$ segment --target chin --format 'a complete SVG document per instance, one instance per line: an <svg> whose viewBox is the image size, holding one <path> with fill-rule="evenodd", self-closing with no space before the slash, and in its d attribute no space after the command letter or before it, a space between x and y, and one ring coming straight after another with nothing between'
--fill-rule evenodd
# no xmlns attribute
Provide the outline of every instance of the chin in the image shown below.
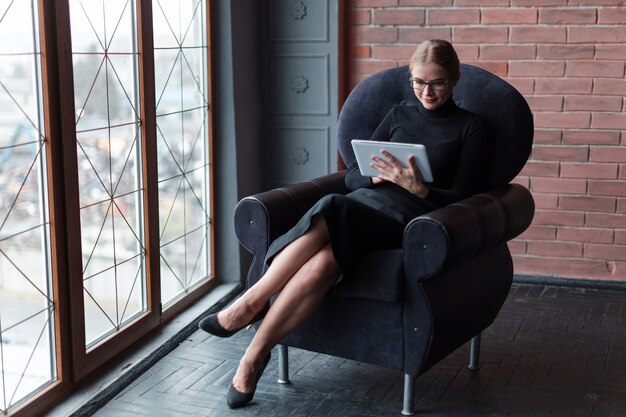
<svg viewBox="0 0 626 417"><path fill-rule="evenodd" d="M424 108L428 110L436 110L439 106L440 108L441 103L439 100L433 101L426 101L422 100L421 102Z"/></svg>

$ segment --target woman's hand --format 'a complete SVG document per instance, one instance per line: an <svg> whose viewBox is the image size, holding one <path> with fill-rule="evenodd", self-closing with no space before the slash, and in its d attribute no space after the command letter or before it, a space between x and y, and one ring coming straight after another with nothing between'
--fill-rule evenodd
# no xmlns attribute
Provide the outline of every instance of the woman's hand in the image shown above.
<svg viewBox="0 0 626 417"><path fill-rule="evenodd" d="M384 159L377 156L373 156L371 166L380 172L380 176L372 178L372 183L377 184L387 180L400 186L410 192L424 198L428 195L429 190L422 181L419 170L416 165L415 158L411 155L408 160L408 167L405 168L399 161L384 149L381 153L385 157Z"/></svg>

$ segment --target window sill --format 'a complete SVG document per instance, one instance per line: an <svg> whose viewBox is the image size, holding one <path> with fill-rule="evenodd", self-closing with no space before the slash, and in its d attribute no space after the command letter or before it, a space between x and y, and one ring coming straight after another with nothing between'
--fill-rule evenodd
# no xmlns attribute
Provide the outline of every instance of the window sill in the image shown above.
<svg viewBox="0 0 626 417"><path fill-rule="evenodd" d="M202 298L161 328L154 331L106 366L106 370L97 372L81 384L79 388L48 412L47 417L61 417L90 415L102 407L113 398L134 380L176 347L186 338L197 330L197 324L201 318L209 312L220 309L239 293L242 289L241 285L234 283L226 283L217 286L208 294Z"/></svg>

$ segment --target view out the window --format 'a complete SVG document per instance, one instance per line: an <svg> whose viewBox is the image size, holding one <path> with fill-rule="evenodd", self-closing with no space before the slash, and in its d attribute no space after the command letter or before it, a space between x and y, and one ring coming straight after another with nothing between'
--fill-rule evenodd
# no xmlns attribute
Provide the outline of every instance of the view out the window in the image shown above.
<svg viewBox="0 0 626 417"><path fill-rule="evenodd" d="M38 410L43 392L46 404L54 403L54 392L62 392L159 324L161 312L175 305L186 306L185 296L207 284L212 277L209 69L208 5L206 0L59 0L53 5L37 0L0 1L0 415L11 415L17 408ZM71 61L65 60L63 39L71 40ZM139 331L120 332L133 326ZM28 402L39 393L38 402Z"/></svg>
<svg viewBox="0 0 626 417"><path fill-rule="evenodd" d="M188 291L210 273L209 194L209 168L208 127L209 115L207 73L207 43L206 12L203 2L153 0L157 126L159 181L162 303L167 307L168 303Z"/></svg>
<svg viewBox="0 0 626 417"><path fill-rule="evenodd" d="M40 60L41 55L37 35L38 31L37 10L31 1L2 2L0 13L0 284L0 414L6 414L7 410L56 379L54 352L55 344L52 334L54 315L54 301L52 296L49 263L50 250L45 158L46 146L42 115L42 94Z"/></svg>
<svg viewBox="0 0 626 417"><path fill-rule="evenodd" d="M143 227L141 160L141 124L138 91L138 71L135 8L134 1L122 0L91 1L71 0L70 6L74 77L76 139L78 163L82 242L84 305L86 342L88 346L115 331L146 309L145 278L145 261L146 255Z"/></svg>

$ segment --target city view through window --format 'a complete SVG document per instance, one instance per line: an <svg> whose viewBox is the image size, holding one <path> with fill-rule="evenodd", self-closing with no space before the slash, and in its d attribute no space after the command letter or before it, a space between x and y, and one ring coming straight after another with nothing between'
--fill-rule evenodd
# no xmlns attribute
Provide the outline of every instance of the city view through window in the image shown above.
<svg viewBox="0 0 626 417"><path fill-rule="evenodd" d="M51 176L67 177L68 173L51 171L47 165L51 146L44 118L45 112L46 89L40 41L39 3L33 0L17 0L0 4L0 230L0 414L6 414L61 377L57 368L58 307L54 295L55 280L71 278L54 276L54 246L67 244L54 241L52 225L50 200L59 198L65 206L78 205L79 218L67 220L80 224L80 234L66 238L80 242L80 269L83 292L81 301L67 300L84 314L67 318L72 322L82 319L82 325L70 329L83 328L85 353L94 345L114 342L117 333L149 311L150 288L154 288L165 311L212 277L211 242L208 47L207 9L204 0L151 1L154 71L152 85L142 85L139 28L140 9L134 0L68 0L66 5L71 24L69 28L72 46L73 93L75 138L62 137L55 140L74 142L76 151L76 166L67 168L78 184L78 195L49 195ZM157 145L154 154L146 153L142 98L153 96L156 135L146 139ZM146 207L146 191L150 182L158 192L158 209L149 216ZM158 222L158 253L149 254L147 229ZM146 261L151 255L160 260L158 273L151 277ZM145 158L152 158L157 169L153 177L146 175ZM149 283L158 278L158 287Z"/></svg>

